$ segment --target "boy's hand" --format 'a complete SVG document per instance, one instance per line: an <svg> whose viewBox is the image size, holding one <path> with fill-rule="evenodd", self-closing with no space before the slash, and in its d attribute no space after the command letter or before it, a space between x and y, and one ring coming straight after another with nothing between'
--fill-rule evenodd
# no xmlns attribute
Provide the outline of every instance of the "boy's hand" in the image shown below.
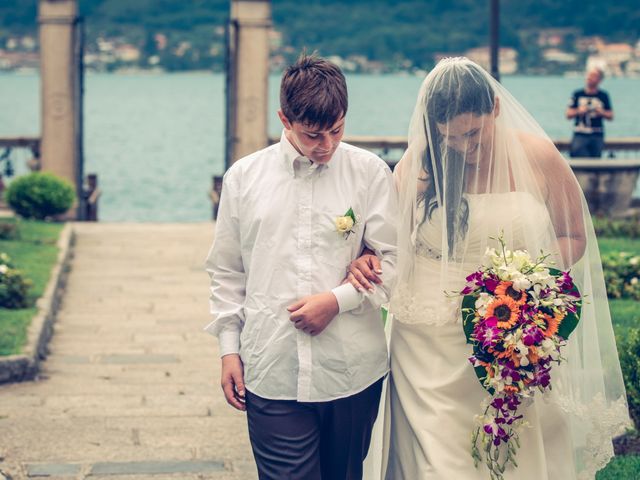
<svg viewBox="0 0 640 480"><path fill-rule="evenodd" d="M294 324L295 328L299 329L313 336L320 334L339 312L339 306L335 296L331 291L309 296L303 298L286 309L291 312L290 319Z"/></svg>
<svg viewBox="0 0 640 480"><path fill-rule="evenodd" d="M222 357L222 362L221 385L226 399L229 404L235 408L242 411L246 411L245 400L245 391L243 371L243 364L238 354L229 354Z"/></svg>

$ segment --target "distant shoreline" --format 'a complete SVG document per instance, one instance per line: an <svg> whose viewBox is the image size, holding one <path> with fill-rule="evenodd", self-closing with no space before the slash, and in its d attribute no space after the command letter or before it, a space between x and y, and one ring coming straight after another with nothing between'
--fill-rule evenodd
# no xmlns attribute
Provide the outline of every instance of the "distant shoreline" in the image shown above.
<svg viewBox="0 0 640 480"><path fill-rule="evenodd" d="M226 72L205 69L191 70L179 70L173 71L153 69L122 69L111 71L100 71L87 69L84 74L88 76L101 75L130 76L146 76L181 75L185 76L190 75L196 76L203 75L224 75ZM344 74L348 77L364 77L368 76L379 77L395 77L399 76L416 77L421 78L429 72L424 71L416 72L405 70L398 70L391 72L348 72ZM534 78L559 78L574 79L581 83L584 74L577 72L567 72L563 74L527 74L523 73L507 74L501 74L501 79ZM36 68L21 68L23 69L0 70L0 75L13 76L39 76L40 69ZM636 79L640 80L640 74L631 74L633 75L613 76L607 77L607 82L614 81L618 79ZM282 71L270 71L269 76L281 75Z"/></svg>

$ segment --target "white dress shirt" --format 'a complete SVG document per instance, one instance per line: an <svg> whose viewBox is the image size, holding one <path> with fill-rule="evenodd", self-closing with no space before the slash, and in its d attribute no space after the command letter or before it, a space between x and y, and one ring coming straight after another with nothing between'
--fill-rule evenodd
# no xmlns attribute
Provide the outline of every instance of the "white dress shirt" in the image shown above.
<svg viewBox="0 0 640 480"><path fill-rule="evenodd" d="M341 143L327 165L314 164L297 152L283 133L280 142L237 161L225 174L216 225L215 240L205 264L211 279L210 309L214 319L205 329L218 337L221 355L239 353L244 365L245 385L249 391L264 398L305 401L328 401L359 393L388 372L388 357L380 310L395 280L396 241L396 196L390 168L371 152ZM303 297L331 290L336 295L340 312L319 335L311 336L293 327L287 307ZM350 262L361 253L364 244L382 258L383 284L369 294L358 293L350 284L340 285ZM346 214L350 207L358 218L352 233L346 237L336 230L335 219Z"/></svg>

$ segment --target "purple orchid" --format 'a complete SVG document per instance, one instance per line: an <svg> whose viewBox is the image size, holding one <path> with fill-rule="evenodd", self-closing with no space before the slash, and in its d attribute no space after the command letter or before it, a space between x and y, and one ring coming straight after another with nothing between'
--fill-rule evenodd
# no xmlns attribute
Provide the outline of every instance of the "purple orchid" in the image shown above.
<svg viewBox="0 0 640 480"><path fill-rule="evenodd" d="M573 290L575 287L573 280L568 271L562 272L561 276L558 278L556 283L557 285L563 293L567 293Z"/></svg>
<svg viewBox="0 0 640 480"><path fill-rule="evenodd" d="M507 404L508 409L514 412L515 412L520 404L521 403L520 398L518 395L513 395L509 397ZM522 418L522 416L520 416L515 419Z"/></svg>
<svg viewBox="0 0 640 480"><path fill-rule="evenodd" d="M542 368L534 370L534 379L533 383L541 386L546 389L550 384L550 368Z"/></svg>
<svg viewBox="0 0 640 480"><path fill-rule="evenodd" d="M476 284L477 285L481 285L483 273L480 271L476 271L466 277L466 281L471 283L472 282Z"/></svg>
<svg viewBox="0 0 640 480"><path fill-rule="evenodd" d="M511 430L507 431L505 427L513 425L514 422L523 418L523 415L513 415L520 404L520 400L519 395L503 395L494 398L491 403L489 408L493 409L492 423L483 424L483 429L486 435L488 435L493 445L497 447L502 443L508 443L513 434Z"/></svg>
<svg viewBox="0 0 640 480"><path fill-rule="evenodd" d="M512 382L516 382L520 381L522 377L511 360L510 360L501 365L501 377L504 379L511 378Z"/></svg>
<svg viewBox="0 0 640 480"><path fill-rule="evenodd" d="M477 323L474 329L474 336L475 340L481 343L483 348L486 349L497 344L501 339L501 332L497 327L498 321L496 317L490 317Z"/></svg>
<svg viewBox="0 0 640 480"><path fill-rule="evenodd" d="M462 296L463 295L467 295L474 291L475 289L475 287L471 286L467 286L463 288L464 289L460 292Z"/></svg>
<svg viewBox="0 0 640 480"><path fill-rule="evenodd" d="M498 285L499 285L500 281L497 276L490 276L484 280L484 286L487 290L489 292L493 294Z"/></svg>
<svg viewBox="0 0 640 480"><path fill-rule="evenodd" d="M534 325L530 325L525 327L523 332L523 336L522 338L524 345L528 347L534 345L539 345L544 339L544 335L538 327Z"/></svg>

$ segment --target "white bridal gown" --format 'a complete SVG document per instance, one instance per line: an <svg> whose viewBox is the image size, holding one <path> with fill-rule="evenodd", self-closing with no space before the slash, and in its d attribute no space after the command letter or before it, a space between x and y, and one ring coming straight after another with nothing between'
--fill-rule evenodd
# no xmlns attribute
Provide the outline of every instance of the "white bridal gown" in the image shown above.
<svg viewBox="0 0 640 480"><path fill-rule="evenodd" d="M421 224L416 240L416 276L421 298L407 299L408 308L395 311L390 343L391 361L391 374L388 386L382 468L384 478L388 480L459 480L489 479L489 472L483 464L476 468L470 453L472 431L475 426L474 417L482 412L481 403L487 394L480 384L468 359L472 347L466 343L458 308L460 298L448 298L434 285L439 285L440 216L436 210L428 224ZM466 258L481 259L489 235L498 236L503 229L509 247L514 249L534 245L539 249L531 253L533 257L544 247L550 220L545 206L523 191L497 194L468 194L469 211ZM506 470L505 479L568 480L575 478L568 431L560 409L537 398L532 406L520 407L530 425L520 433L521 446L516 455L519 468ZM446 273L452 288L459 291L464 285L466 275L476 270L480 263L458 265L459 270Z"/></svg>

